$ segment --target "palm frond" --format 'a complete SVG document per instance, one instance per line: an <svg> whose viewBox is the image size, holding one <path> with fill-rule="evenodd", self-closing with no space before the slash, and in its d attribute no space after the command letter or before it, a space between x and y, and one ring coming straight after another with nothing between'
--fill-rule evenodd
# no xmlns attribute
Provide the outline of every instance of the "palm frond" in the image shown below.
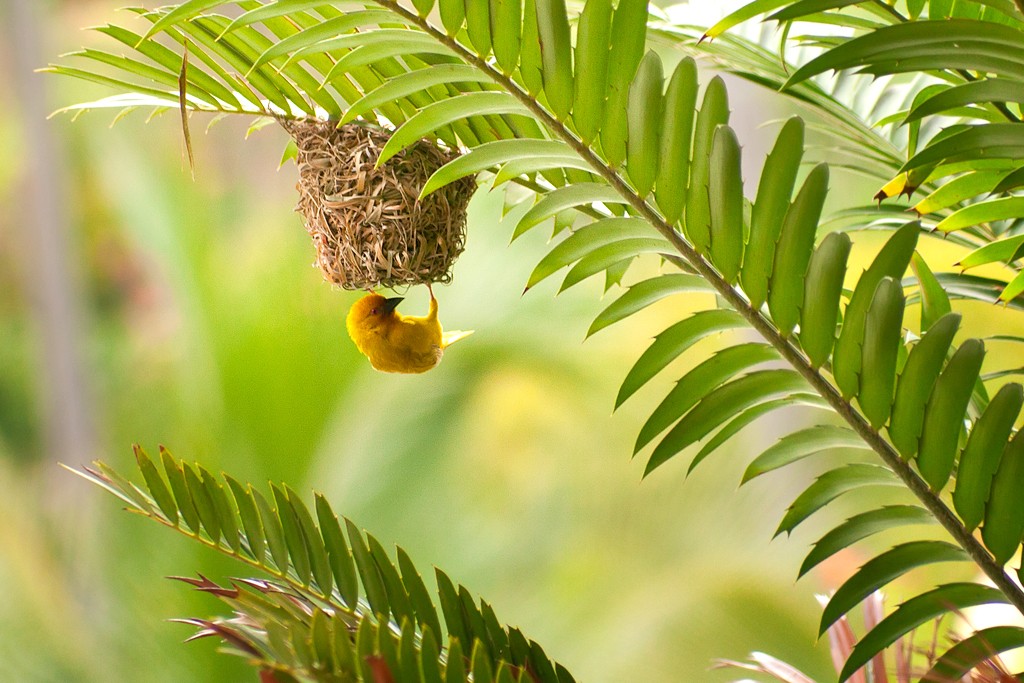
<svg viewBox="0 0 1024 683"><path fill-rule="evenodd" d="M1024 130L1018 85L1024 81L1024 55L1019 49L1024 39L1024 16L1010 1L943 3L900 3L883 11L881 3L857 2L831 4L825 13L814 2L750 2L701 35L718 41L697 46L737 75L777 88L841 123L848 110L865 124L891 131L901 161L879 193L879 200L924 189L929 195L912 208L942 234L959 233L980 249L995 241L1019 234L1022 211L1012 183L1000 184L1024 165L1024 152L1018 140ZM732 34L738 24L759 16L787 28L777 55L769 45ZM905 94L889 98L900 105L868 112L856 102L871 90L870 80L882 85L889 95L895 87L907 87ZM997 299L1008 303L1020 294L1019 268L1011 258L1005 262L1014 274L1003 283ZM841 133L836 137L845 144L865 142L861 150L869 160L881 140ZM857 80L856 97L835 98L843 81ZM662 28L665 35L694 37L696 30L685 27ZM828 29L829 35L796 34L789 30L793 26ZM836 71L836 77L824 82L826 71Z"/></svg>
<svg viewBox="0 0 1024 683"><path fill-rule="evenodd" d="M227 604L234 616L227 618L181 620L199 629L192 638L214 637L263 672L264 680L355 681L520 681L559 683L573 680L561 665L551 661L536 642L528 639L517 629L500 625L492 608L436 569L437 598L435 602L409 556L399 547L394 561L381 543L347 519L339 519L323 496L317 494L312 512L292 488L272 484L269 496L227 475L218 478L203 467L178 460L161 447L159 467L140 446L134 449L142 483L134 483L100 462L73 472L110 491L127 505L126 509L168 527L271 577L267 579L238 579L224 587L204 577L181 580Z"/></svg>
<svg viewBox="0 0 1024 683"><path fill-rule="evenodd" d="M922 260L905 282L923 228L917 221L899 222L864 271L844 290L853 239L820 229L829 176L827 165L818 166L796 187L796 169L805 155L804 126L796 121L783 127L753 200L740 181L741 146L729 123L728 92L720 78L710 80L699 103L695 63L683 58L667 78L659 56L643 50L649 17L643 0L589 0L574 45L565 0L537 0L523 4L441 2L439 27L430 19L431 2L417 2L415 11L393 0L376 1L395 21L364 14L347 30L325 35L318 25L351 16L330 5L280 2L190 2L141 15L150 25L136 45L138 53L165 37L173 50L197 43L193 61L205 64L194 106L241 114L250 105L266 116L343 118L346 107L360 102L365 115L393 126L389 155L426 136L460 148L464 153L435 172L422 189L423 196L459 178L487 172L495 189L513 182L533 189L537 202L516 228L517 235L554 217L556 244L530 277L531 286L567 268L562 290L594 276L621 283L639 258L660 259L667 273L634 285L594 320L592 332L626 318L657 299L696 289L695 277L717 295L716 305L672 324L659 334L625 377L617 404L646 389L697 342L740 327L754 330L764 345L724 337L722 351L683 377L642 429L637 450L654 443L645 471L649 474L703 440L691 469L749 423L787 405L828 406L834 422L787 436L756 459L747 480L840 447L845 451L795 498L777 530L786 533L843 497L874 509L871 494L880 487L903 491L943 527L953 544L929 542L885 551L847 581L828 613L839 616L870 592L934 561L972 563L995 585L951 583L910 599L851 649L843 680L902 634L936 615L978 602L1008 602L1024 612L1024 594L1003 569L1024 538L1024 513L1012 502L1023 486L1024 437L1011 431L1020 411L1019 384L989 402L982 378L985 345L975 338L952 345L961 317L948 311L950 294L979 298L993 283L933 273ZM333 605L336 575L326 537L321 548L316 530L290 490L274 488L272 499L242 494L254 530L258 510L265 550L259 561L279 579ZM199 539L249 557L222 488L211 475L171 463L166 486L147 480L152 497L103 468L91 475L150 516L185 526ZM990 154L989 136L1000 135L1001 162L1017 150L1016 124L977 126L938 134L906 159L839 102L814 93L876 159L908 174L928 167L933 176ZM350 529L347 540L372 614L387 615L395 629L416 617L370 542ZM891 6L873 2L859 30L894 30L905 25ZM919 297L927 309L919 340L902 334L908 298ZM816 546L813 558L865 538L886 525L862 525L846 542ZM181 94L145 85L136 90L122 77L115 85L123 92L170 98ZM443 590L441 602L450 634L459 603ZM105 65L142 79L148 71L109 59ZM473 68L487 79L470 79L451 72L455 63ZM220 81L237 103L214 96L209 78ZM461 633L480 634L477 611L471 611ZM491 678L500 663L493 658L480 665L480 678ZM233 20L213 12L232 4L246 12ZM981 246L988 229L962 232ZM893 525L915 522L910 515L885 520ZM981 540L972 535L980 509Z"/></svg>

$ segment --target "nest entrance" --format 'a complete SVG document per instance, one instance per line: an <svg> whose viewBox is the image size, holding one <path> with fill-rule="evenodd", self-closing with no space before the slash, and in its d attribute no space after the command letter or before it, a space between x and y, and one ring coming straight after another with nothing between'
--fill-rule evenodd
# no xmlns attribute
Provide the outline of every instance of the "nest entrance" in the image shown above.
<svg viewBox="0 0 1024 683"><path fill-rule="evenodd" d="M327 281L350 290L402 285L451 282L451 266L464 249L466 207L476 185L471 178L463 178L417 201L420 191L431 174L457 155L423 139L385 162L378 170L374 166L380 151L391 135L388 131L362 123L351 123L338 127L334 122L312 119L280 121L296 141L300 199L295 211L301 213L316 250L316 263Z"/></svg>

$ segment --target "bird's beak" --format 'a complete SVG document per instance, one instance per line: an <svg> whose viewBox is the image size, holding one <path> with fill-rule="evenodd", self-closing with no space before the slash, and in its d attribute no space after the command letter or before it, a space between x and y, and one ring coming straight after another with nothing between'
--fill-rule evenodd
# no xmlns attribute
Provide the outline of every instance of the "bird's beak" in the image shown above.
<svg viewBox="0 0 1024 683"><path fill-rule="evenodd" d="M394 297L385 299L384 303L382 308L385 313L389 313L393 312L397 305L403 301L405 297Z"/></svg>

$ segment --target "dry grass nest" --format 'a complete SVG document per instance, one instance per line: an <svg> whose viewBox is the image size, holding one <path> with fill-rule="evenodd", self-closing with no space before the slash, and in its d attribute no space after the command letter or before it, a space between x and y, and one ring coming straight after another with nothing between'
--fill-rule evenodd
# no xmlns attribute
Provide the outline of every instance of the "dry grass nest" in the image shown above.
<svg viewBox="0 0 1024 683"><path fill-rule="evenodd" d="M374 167L380 151L390 137L390 131L364 123L351 123L339 127L333 122L311 119L280 121L296 141L300 199L295 211L301 213L316 250L316 263L326 280L349 290L451 281L451 266L464 249L466 207L476 185L471 178L463 178L417 201L424 183L439 168L457 155L423 139L386 161L379 169Z"/></svg>

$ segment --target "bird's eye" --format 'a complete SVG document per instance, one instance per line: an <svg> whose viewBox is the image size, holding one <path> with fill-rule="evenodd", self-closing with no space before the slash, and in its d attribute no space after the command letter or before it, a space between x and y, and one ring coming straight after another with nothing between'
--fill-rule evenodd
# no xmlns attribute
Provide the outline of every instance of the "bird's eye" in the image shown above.
<svg viewBox="0 0 1024 683"><path fill-rule="evenodd" d="M378 309L376 308L374 308L370 310L371 315L377 315L378 313Z"/></svg>

